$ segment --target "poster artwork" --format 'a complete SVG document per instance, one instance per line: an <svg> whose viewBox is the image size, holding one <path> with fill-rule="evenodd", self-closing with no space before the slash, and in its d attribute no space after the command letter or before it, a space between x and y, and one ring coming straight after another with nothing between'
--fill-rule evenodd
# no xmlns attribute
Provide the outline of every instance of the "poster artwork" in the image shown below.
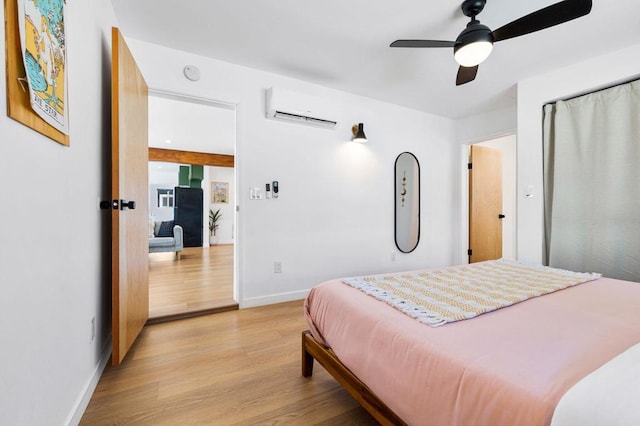
<svg viewBox="0 0 640 426"><path fill-rule="evenodd" d="M228 194L229 190L229 182L211 182L211 203L229 203L229 198Z"/></svg>
<svg viewBox="0 0 640 426"><path fill-rule="evenodd" d="M31 107L38 115L55 128L63 133L68 134L68 126L66 53L64 15L64 0L18 0L18 18L24 65L28 84Z"/></svg>

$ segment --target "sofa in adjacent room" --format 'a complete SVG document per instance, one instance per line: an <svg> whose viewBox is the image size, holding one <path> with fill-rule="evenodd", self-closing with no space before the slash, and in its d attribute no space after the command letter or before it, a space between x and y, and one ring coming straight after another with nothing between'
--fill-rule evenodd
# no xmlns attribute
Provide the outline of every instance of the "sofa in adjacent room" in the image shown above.
<svg viewBox="0 0 640 426"><path fill-rule="evenodd" d="M181 226L174 223L174 221L162 221L162 222L150 220L149 233L149 253L164 252L175 252L178 258L184 247L183 242L183 230Z"/></svg>

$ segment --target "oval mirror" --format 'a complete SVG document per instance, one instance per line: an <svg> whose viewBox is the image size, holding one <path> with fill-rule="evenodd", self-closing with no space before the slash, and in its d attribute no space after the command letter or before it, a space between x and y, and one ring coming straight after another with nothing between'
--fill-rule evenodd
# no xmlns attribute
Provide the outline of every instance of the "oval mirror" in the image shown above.
<svg viewBox="0 0 640 426"><path fill-rule="evenodd" d="M401 252L408 253L413 251L418 245L420 234L420 167L417 159L412 153L406 152L402 152L397 158L395 162L395 242L397 247Z"/></svg>

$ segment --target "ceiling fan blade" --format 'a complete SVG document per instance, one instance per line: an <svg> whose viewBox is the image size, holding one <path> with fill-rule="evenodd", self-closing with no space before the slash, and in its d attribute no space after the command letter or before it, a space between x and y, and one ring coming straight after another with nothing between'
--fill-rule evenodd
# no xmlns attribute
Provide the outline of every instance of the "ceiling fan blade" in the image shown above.
<svg viewBox="0 0 640 426"><path fill-rule="evenodd" d="M592 0L566 0L554 4L525 16L503 26L492 32L493 37L495 42L512 38L531 33L563 23L580 17L590 13L592 6Z"/></svg>
<svg viewBox="0 0 640 426"><path fill-rule="evenodd" d="M454 41L427 40L426 40L397 40L391 43L390 47L398 47L421 48L433 48L452 47L456 44Z"/></svg>
<svg viewBox="0 0 640 426"><path fill-rule="evenodd" d="M473 81L476 77L478 69L478 65L471 67L464 67L460 66L457 75L456 82L456 86L462 85Z"/></svg>

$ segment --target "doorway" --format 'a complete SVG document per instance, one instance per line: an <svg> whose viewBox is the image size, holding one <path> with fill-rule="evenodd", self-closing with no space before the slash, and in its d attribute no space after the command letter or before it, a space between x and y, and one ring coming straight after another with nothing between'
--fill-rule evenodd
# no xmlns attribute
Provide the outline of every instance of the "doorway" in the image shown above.
<svg viewBox="0 0 640 426"><path fill-rule="evenodd" d="M517 259L516 246L516 194L517 190L516 183L516 154L517 142L515 133L504 136L462 146L461 200L461 238L460 263L469 263L469 253L468 255L470 237L469 230L470 207L469 198L469 166L471 145L494 149L501 153L502 161L502 215L505 216L501 219L502 241L502 259Z"/></svg>
<svg viewBox="0 0 640 426"><path fill-rule="evenodd" d="M201 204L199 217L201 225L189 230L190 234L198 233L197 244L186 244L182 252L149 253L149 323L153 323L239 308L235 297L235 231L236 227L235 204L236 172L234 161L236 141L236 105L200 98L149 90L149 190L150 222L158 223L173 220L179 203L173 198L177 190L198 192ZM217 218L211 231L210 216L214 213Z"/></svg>

